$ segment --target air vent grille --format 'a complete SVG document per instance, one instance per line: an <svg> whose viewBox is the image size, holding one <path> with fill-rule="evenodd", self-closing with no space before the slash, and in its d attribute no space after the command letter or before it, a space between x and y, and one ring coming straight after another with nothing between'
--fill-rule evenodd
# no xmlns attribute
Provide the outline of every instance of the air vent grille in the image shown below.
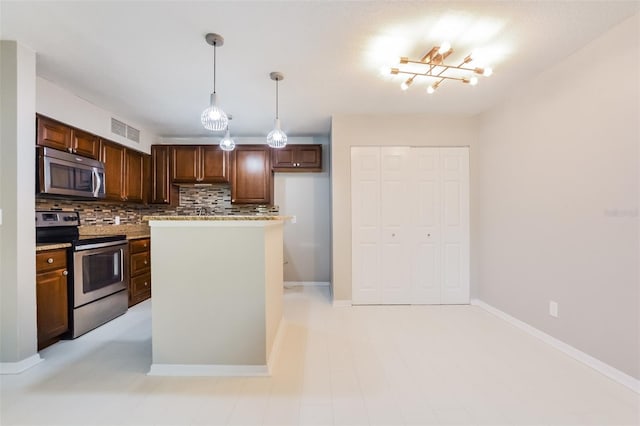
<svg viewBox="0 0 640 426"><path fill-rule="evenodd" d="M126 137L126 131L127 125L124 123L112 117L111 122L111 132L115 134L119 135L123 137Z"/></svg>
<svg viewBox="0 0 640 426"><path fill-rule="evenodd" d="M140 143L140 130L130 126L127 124L114 118L111 118L111 129L112 133L121 136L130 140L137 143Z"/></svg>

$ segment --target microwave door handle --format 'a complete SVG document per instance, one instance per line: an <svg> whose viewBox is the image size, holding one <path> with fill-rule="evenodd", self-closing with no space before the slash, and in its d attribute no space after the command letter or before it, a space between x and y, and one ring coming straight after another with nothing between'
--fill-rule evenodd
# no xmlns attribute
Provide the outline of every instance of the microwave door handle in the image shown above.
<svg viewBox="0 0 640 426"><path fill-rule="evenodd" d="M99 172L94 168L92 170L92 177L94 191L93 192L94 197L98 198L99 194L99 193L102 183Z"/></svg>

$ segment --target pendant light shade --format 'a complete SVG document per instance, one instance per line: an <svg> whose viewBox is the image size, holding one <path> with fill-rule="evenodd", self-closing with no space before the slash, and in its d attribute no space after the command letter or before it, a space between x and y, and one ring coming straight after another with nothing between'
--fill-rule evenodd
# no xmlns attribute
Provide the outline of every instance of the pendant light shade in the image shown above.
<svg viewBox="0 0 640 426"><path fill-rule="evenodd" d="M274 128L267 136L267 143L269 147L274 148L282 148L286 146L287 142L287 136L284 131L281 130L281 127L278 110L278 82L284 79L283 73L278 72L270 72L270 78L276 82L276 116L274 122Z"/></svg>
<svg viewBox="0 0 640 426"><path fill-rule="evenodd" d="M267 143L269 147L276 148L282 148L286 146L287 142L287 136L284 131L281 130L279 117L274 120L274 129L268 134L267 139Z"/></svg>
<svg viewBox="0 0 640 426"><path fill-rule="evenodd" d="M235 142L233 138L231 138L230 133L229 127L227 124L227 127L226 132L224 136L220 141L219 145L222 150L225 151L233 151L235 148Z"/></svg>
<svg viewBox="0 0 640 426"><path fill-rule="evenodd" d="M221 46L225 43L223 37L214 33L210 33L205 36L206 42L214 47L214 55L213 92L210 96L210 105L201 113L201 122L206 129L213 131L224 131L228 126L228 118L225 112L218 106L218 99L216 91L216 50L218 46Z"/></svg>

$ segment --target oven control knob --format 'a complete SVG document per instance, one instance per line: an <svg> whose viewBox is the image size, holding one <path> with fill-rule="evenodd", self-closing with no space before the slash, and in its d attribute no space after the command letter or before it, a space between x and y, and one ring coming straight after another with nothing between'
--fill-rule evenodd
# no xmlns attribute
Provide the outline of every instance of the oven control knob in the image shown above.
<svg viewBox="0 0 640 426"><path fill-rule="evenodd" d="M54 259L52 258L48 258L47 261L47 263L52 264L54 261Z"/></svg>

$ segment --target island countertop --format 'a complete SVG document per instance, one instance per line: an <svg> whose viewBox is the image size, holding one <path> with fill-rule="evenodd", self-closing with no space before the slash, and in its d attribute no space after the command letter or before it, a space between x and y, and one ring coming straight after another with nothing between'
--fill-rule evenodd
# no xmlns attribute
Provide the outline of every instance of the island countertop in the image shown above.
<svg viewBox="0 0 640 426"><path fill-rule="evenodd" d="M196 216L175 215L171 216L145 216L141 219L145 221L279 221L277 220L286 221L291 220L293 216L279 215L206 215Z"/></svg>

